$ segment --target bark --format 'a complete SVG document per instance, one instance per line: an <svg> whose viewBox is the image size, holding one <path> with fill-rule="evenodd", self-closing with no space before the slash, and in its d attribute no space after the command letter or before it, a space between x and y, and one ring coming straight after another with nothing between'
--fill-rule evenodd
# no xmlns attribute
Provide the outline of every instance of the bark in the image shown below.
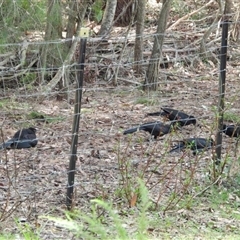
<svg viewBox="0 0 240 240"><path fill-rule="evenodd" d="M78 39L76 38L73 42L64 61L59 69L57 73L54 77L43 89L43 94L49 94L53 89L59 82L62 78L63 80L64 86L66 86L68 85L69 73L70 64L73 58L78 46ZM79 12L78 17L78 21L77 26L76 33L79 33L81 28L83 18L84 18L89 2L90 1L86 0L82 2L81 7L81 12Z"/></svg>
<svg viewBox="0 0 240 240"><path fill-rule="evenodd" d="M98 33L99 36L104 36L108 35L112 27L115 14L117 4L117 0L107 0L106 6L103 17L101 27Z"/></svg>
<svg viewBox="0 0 240 240"><path fill-rule="evenodd" d="M72 42L72 38L74 35L76 30L76 26L77 12L77 5L78 5L77 1L70 1L69 6L68 20L67 25L67 31L66 38L68 41L66 43L69 48L71 47Z"/></svg>
<svg viewBox="0 0 240 240"><path fill-rule="evenodd" d="M158 26L157 31L155 37L152 53L147 72L145 79L145 82L143 88L145 90L156 90L157 88L157 83L159 72L160 59L162 54L162 49L167 22L169 12L172 0L163 0L162 8L158 19Z"/></svg>
<svg viewBox="0 0 240 240"><path fill-rule="evenodd" d="M70 64L76 52L78 45L79 42L77 38L73 41L73 42L64 61L62 65L59 69L57 73L54 77L43 89L43 93L48 95L59 82L64 77L63 82L68 80L68 71L70 67ZM86 0L82 3L81 11L78 16L78 20L76 32L77 34L79 33L81 28L81 24L86 12L89 2L90 1Z"/></svg>
<svg viewBox="0 0 240 240"><path fill-rule="evenodd" d="M41 52L41 57L40 68L44 69L48 66L53 66L54 68L58 67L61 63L61 59L63 58L62 54L63 52L59 45L56 43L47 43L47 42L59 39L63 38L62 37L62 16L61 5L61 1L57 0L48 0L47 22L47 24L45 32L45 38L46 44L43 45ZM41 82L44 83L45 73L43 69L41 76ZM60 56L58 55L61 54Z"/></svg>
<svg viewBox="0 0 240 240"><path fill-rule="evenodd" d="M143 52L143 33L144 29L145 13L146 1L144 0L138 0L138 3L136 7L137 8L136 21L136 37L135 41L134 58L135 65L134 68L137 74L139 74L143 72L142 68Z"/></svg>
<svg viewBox="0 0 240 240"><path fill-rule="evenodd" d="M133 8L134 4L134 0L117 0L117 4L115 16L114 23L115 26L120 26L124 27L127 26L132 23L134 9Z"/></svg>

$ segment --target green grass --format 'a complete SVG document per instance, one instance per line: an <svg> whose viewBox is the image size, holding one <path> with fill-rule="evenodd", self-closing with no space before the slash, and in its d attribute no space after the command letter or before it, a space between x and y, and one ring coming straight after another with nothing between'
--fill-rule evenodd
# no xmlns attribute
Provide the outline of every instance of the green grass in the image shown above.
<svg viewBox="0 0 240 240"><path fill-rule="evenodd" d="M151 105L155 105L156 104L156 100L154 99L147 98L143 97L139 98L137 98L135 102L137 104L142 104L150 106Z"/></svg>
<svg viewBox="0 0 240 240"><path fill-rule="evenodd" d="M225 112L224 115L224 121L227 121L236 123L240 123L240 116L234 113L230 112Z"/></svg>
<svg viewBox="0 0 240 240"><path fill-rule="evenodd" d="M91 202L91 210L85 213L75 209L71 212L66 212L66 219L47 216L42 217L54 222L75 234L75 237L82 237L86 239L141 239L139 240L151 239L214 239L218 238L223 239L239 239L240 230L238 228L240 218L240 214L234 200L234 195L232 191L223 187L213 186L208 189L205 193L193 199L191 194L185 194L174 208L168 211L163 215L160 210L165 203L161 201L158 209L151 208L152 203L148 195L148 191L141 180L139 183L139 197L136 207L130 208L126 211L126 208L116 204L96 199Z"/></svg>
<svg viewBox="0 0 240 240"><path fill-rule="evenodd" d="M30 226L31 225L25 224L21 224L17 222L17 221L16 219L16 223L18 227L20 234L21 236L22 234L23 239L28 240L39 240L40 238L38 236Z"/></svg>
<svg viewBox="0 0 240 240"><path fill-rule="evenodd" d="M61 116L49 116L45 114L35 111L30 112L27 116L27 119L30 120L37 120L42 121L47 123L51 123L60 122L64 121L66 118Z"/></svg>
<svg viewBox="0 0 240 240"><path fill-rule="evenodd" d="M202 194L196 197L192 197L197 193L203 189L198 186L192 189L192 193L187 193L183 195L178 203L171 209L163 214L161 209L164 209L165 201L160 201L158 209L152 208L153 204L149 197L149 192L142 180L135 181L138 182L138 200L136 206L131 208L127 208L113 200L109 201L96 199L91 201L91 206L83 211L76 208L69 212L66 212L64 218L48 216L43 216L39 218L53 222L64 231L64 229L71 232L75 238L92 239L140 239L138 240L156 239L239 239L240 231L239 227L240 221L240 212L238 211L240 203L235 194L233 189L239 189L239 180L235 181L238 183L233 188L229 187L224 187L224 182L219 186L211 186ZM31 240L40 239L38 230L34 229L27 224L20 224L16 222L21 239ZM0 239L16 239L11 235L1 234ZM118 195L117 199L123 197ZM174 198L178 196L170 195Z"/></svg>
<svg viewBox="0 0 240 240"><path fill-rule="evenodd" d="M8 100L10 99L4 99L0 100L0 108L3 108L8 106L10 101Z"/></svg>
<svg viewBox="0 0 240 240"><path fill-rule="evenodd" d="M12 234L5 233L7 234L2 233L0 236L0 240L4 240L8 239L9 240L15 240L16 238L17 237Z"/></svg>
<svg viewBox="0 0 240 240"><path fill-rule="evenodd" d="M52 221L66 229L72 231L76 237L82 237L85 239L140 239L149 239L148 232L147 230L149 226L149 217L147 216L147 212L150 205L147 188L144 185L139 179L139 199L138 208L134 215L132 219L128 219L128 215L124 217L121 213L121 209L117 209L111 202L105 202L101 200L96 199L91 201L91 210L88 214L80 212L79 210L75 210L72 212L66 212L66 219L59 218L47 216L43 217Z"/></svg>
<svg viewBox="0 0 240 240"><path fill-rule="evenodd" d="M28 73L24 75L19 79L19 82L25 85L25 84L28 85L29 89L31 86L31 84L35 82L37 77L38 76L34 73Z"/></svg>
<svg viewBox="0 0 240 240"><path fill-rule="evenodd" d="M102 20L103 14L103 4L104 4L102 0L96 0L92 6L92 9L93 17L95 21L100 22Z"/></svg>
<svg viewBox="0 0 240 240"><path fill-rule="evenodd" d="M18 40L22 34L26 31L36 30L40 31L44 29L45 25L47 9L46 5L44 1L39 1L19 0L14 2L10 0L4 0L1 6L2 21L3 19L2 28L0 34L0 42L1 44L14 42ZM10 50L5 48L0 49L1 54L2 53Z"/></svg>
<svg viewBox="0 0 240 240"><path fill-rule="evenodd" d="M16 101L16 100L14 96L13 95L11 99L7 98L9 99L4 99L0 100L0 108L2 108L8 111L10 115L11 113L12 115L11 111L12 109L17 110L17 109L21 110L23 109L27 109L29 108L29 104L27 102L19 101L20 102ZM14 114L16 114L15 112Z"/></svg>

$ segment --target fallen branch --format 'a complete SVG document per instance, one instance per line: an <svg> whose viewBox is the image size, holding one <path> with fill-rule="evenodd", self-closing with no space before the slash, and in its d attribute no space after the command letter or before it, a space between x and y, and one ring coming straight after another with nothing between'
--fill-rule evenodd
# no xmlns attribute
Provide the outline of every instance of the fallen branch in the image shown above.
<svg viewBox="0 0 240 240"><path fill-rule="evenodd" d="M214 2L216 1L214 0L209 1L207 4L206 4L198 9L186 15L179 19L168 28L167 30L171 30L183 21L187 19L191 16L197 13L203 9L210 5Z"/></svg>
<svg viewBox="0 0 240 240"><path fill-rule="evenodd" d="M15 79L15 78L23 75L29 71L29 67L30 69L38 60L37 58L35 59L29 64L27 68L26 67L23 71L19 71L16 75L16 70L18 70L19 66L20 65L21 67L21 64L20 64L15 67L10 69L10 70L7 71L8 75L12 74L11 76L7 77L1 77L1 81L10 80ZM5 72L1 72L0 76L6 74L6 72L4 73Z"/></svg>
<svg viewBox="0 0 240 240"><path fill-rule="evenodd" d="M65 61L63 63L62 67L60 67L57 73L48 84L44 87L43 88L43 95L48 95L57 84L62 78L64 76L65 72L69 67L70 69L70 63L76 51L77 45L79 41L78 38L75 38L70 49Z"/></svg>

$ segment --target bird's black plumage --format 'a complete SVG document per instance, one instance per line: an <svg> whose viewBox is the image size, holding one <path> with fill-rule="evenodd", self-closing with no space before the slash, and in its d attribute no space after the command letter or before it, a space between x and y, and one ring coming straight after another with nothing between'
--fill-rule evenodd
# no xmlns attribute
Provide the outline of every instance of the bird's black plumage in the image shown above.
<svg viewBox="0 0 240 240"><path fill-rule="evenodd" d="M38 141L36 135L36 129L31 127L30 128L17 131L11 139L5 142L0 145L0 149L19 149L35 147L36 146Z"/></svg>
<svg viewBox="0 0 240 240"><path fill-rule="evenodd" d="M236 137L236 138L240 137L240 125L229 125L223 124L223 131L227 136L232 137Z"/></svg>
<svg viewBox="0 0 240 240"><path fill-rule="evenodd" d="M158 136L162 136L169 133L173 130L173 128L172 126L167 124L163 124L162 122L157 121L155 122L150 122L142 124L137 127L128 129L123 132L124 136L126 134L130 134L135 132L139 130L142 130L148 132L155 137L154 138L155 140Z"/></svg>
<svg viewBox="0 0 240 240"><path fill-rule="evenodd" d="M236 138L235 147L234 155L235 157L237 153L237 149L238 143L240 139L240 126L239 124L235 125L229 125L223 124L223 128L222 132L224 133L228 136L232 138Z"/></svg>
<svg viewBox="0 0 240 240"><path fill-rule="evenodd" d="M161 108L162 110L163 111L159 112L148 113L147 116L162 116L166 117L171 121L173 121L173 123L178 124L181 126L184 126L192 124L195 125L196 123L196 118L193 116L187 114L178 110L169 108Z"/></svg>
<svg viewBox="0 0 240 240"><path fill-rule="evenodd" d="M199 152L210 149L213 145L214 142L213 139L197 138L188 138L190 139L185 139L177 142L179 143L173 148L169 151L169 153L178 151L178 152L182 150L187 148L192 150L193 154L195 155Z"/></svg>

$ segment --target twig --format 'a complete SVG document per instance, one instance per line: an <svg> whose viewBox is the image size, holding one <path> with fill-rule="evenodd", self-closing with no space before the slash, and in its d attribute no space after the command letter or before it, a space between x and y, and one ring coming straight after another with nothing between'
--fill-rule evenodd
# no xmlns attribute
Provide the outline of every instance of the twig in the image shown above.
<svg viewBox="0 0 240 240"><path fill-rule="evenodd" d="M167 29L168 31L171 30L183 21L187 19L191 16L197 13L203 9L210 5L214 2L216 1L212 0L210 1L206 4L198 9L186 15L179 19L174 23Z"/></svg>
<svg viewBox="0 0 240 240"><path fill-rule="evenodd" d="M142 85L143 84L135 81L128 80L123 78L119 78L119 76L117 79L122 81L127 82L138 85Z"/></svg>
<svg viewBox="0 0 240 240"><path fill-rule="evenodd" d="M193 199L201 195L205 192L212 186L214 185L220 180L221 176L217 176L219 177L211 184L204 189L199 193L195 194L192 198Z"/></svg>

